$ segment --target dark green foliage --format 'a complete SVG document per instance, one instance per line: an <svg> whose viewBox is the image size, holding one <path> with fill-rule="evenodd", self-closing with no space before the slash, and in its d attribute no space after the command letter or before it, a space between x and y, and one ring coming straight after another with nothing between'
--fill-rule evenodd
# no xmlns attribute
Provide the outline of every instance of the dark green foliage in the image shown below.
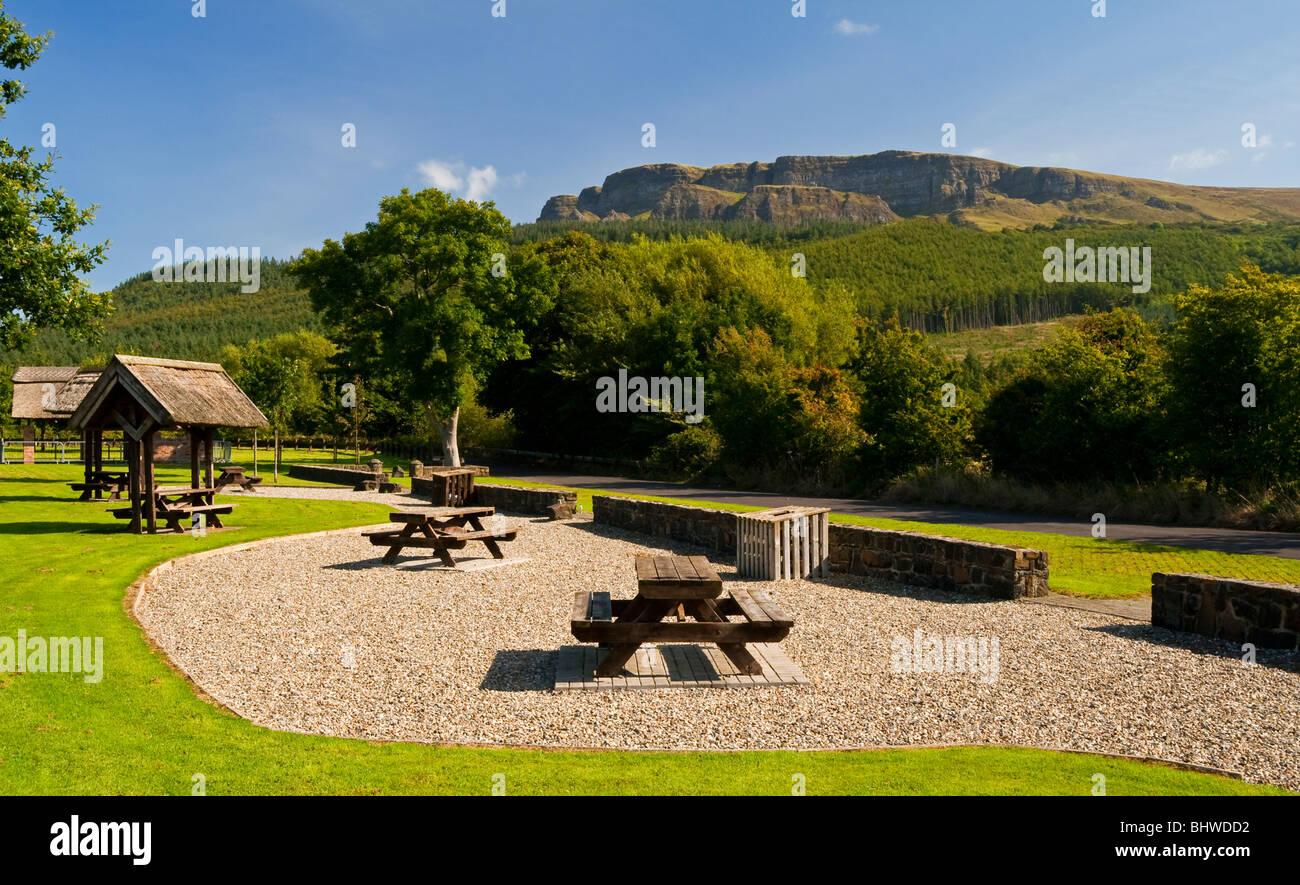
<svg viewBox="0 0 1300 885"><path fill-rule="evenodd" d="M150 271L131 278L111 291L115 312L104 322L102 334L93 340L75 340L59 330L41 329L27 348L0 354L0 360L7 364L102 364L110 354L119 353L215 362L224 346L302 329L315 332L323 331L306 295L287 273L288 262L264 258L261 263L261 289L254 293L240 293L240 283L155 282Z"/></svg>
<svg viewBox="0 0 1300 885"><path fill-rule="evenodd" d="M1300 280L1267 275L1249 266L1219 289L1194 288L1174 301L1180 317L1170 336L1168 373L1174 394L1168 406L1168 435L1179 442L1184 471L1206 480L1212 488L1300 478ZM1254 405L1248 405L1246 385L1253 387Z"/></svg>
<svg viewBox="0 0 1300 885"><path fill-rule="evenodd" d="M682 429L674 432L653 448L645 462L648 469L660 475L686 480L705 478L714 470L722 454L723 444L722 438L712 427L703 425L687 425Z"/></svg>
<svg viewBox="0 0 1300 885"><path fill-rule="evenodd" d="M868 437L860 452L863 485L875 488L916 465L957 462L968 452L971 416L968 399L956 385L956 367L938 352L927 346L921 334L902 328L894 318L882 324L863 324L856 357L849 363L849 369L856 378L861 400L861 426ZM954 384L949 391L951 405L945 405L944 384Z"/></svg>
<svg viewBox="0 0 1300 885"><path fill-rule="evenodd" d="M991 397L978 422L978 440L999 472L1043 482L1089 480L1129 482L1154 478L1166 448L1160 436L1160 416L1164 400L1161 355L1154 331L1133 312L1118 309L1090 317L1076 329L1064 330L1061 339L1039 350L1027 368Z"/></svg>

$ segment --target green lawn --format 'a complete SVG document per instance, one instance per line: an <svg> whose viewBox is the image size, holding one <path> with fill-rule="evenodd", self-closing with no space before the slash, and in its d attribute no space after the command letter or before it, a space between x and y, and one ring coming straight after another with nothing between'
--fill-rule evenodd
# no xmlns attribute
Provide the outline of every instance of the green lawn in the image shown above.
<svg viewBox="0 0 1300 885"><path fill-rule="evenodd" d="M1062 593L1087 597L1114 598L1137 597L1150 594L1150 575L1156 571L1209 574L1253 580L1300 584L1300 560L1260 555L1233 554L1198 549L1045 533L1021 532L939 523L916 522L838 514L830 515L833 522L895 530L904 530L991 543L1016 545L1044 550L1049 554L1051 590ZM753 511L761 507L639 495L622 495L631 498L735 511ZM475 480L540 488L547 484L500 477ZM570 489L578 492L579 505L590 512L592 490Z"/></svg>
<svg viewBox="0 0 1300 885"><path fill-rule="evenodd" d="M202 537L130 535L98 505L74 502L65 484L76 475L76 466L37 465L0 468L0 636L98 636L104 638L104 680L87 685L79 674L0 674L0 794L187 794L195 774L203 774L209 794L311 794L489 794L494 774L504 774L509 794L789 794L794 774L804 775L809 794L1089 794L1094 773L1106 774L1108 794L1267 794L1281 791L1215 776L1123 760L1024 749L976 748L818 753L769 752L709 754L558 752L432 747L305 736L269 731L207 704L152 650L122 605L127 585L151 566L175 555L263 537L372 523L383 518L384 508L360 503L240 498L228 530Z"/></svg>

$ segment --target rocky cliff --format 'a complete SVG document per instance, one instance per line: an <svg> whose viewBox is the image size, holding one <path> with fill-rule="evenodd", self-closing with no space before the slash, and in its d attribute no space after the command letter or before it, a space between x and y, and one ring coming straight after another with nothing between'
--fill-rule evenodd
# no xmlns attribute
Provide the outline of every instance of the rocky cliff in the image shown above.
<svg viewBox="0 0 1300 885"><path fill-rule="evenodd" d="M646 218L693 220L757 220L787 223L816 219L852 220L870 224L891 222L901 216L940 215L954 222L986 227L1028 226L1062 219L1129 222L1222 221L1300 219L1300 189L1257 189L1197 187L1050 167L1021 167L982 158L944 154L890 151L863 156L784 156L772 162L737 163L708 167L656 163L610 174L600 186L587 187L579 194L554 196L544 205L539 220L606 220Z"/></svg>

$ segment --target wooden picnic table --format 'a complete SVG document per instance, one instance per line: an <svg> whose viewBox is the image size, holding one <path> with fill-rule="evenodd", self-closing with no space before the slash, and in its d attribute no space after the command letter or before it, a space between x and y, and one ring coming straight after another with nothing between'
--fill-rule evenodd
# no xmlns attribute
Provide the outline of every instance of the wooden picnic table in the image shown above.
<svg viewBox="0 0 1300 885"><path fill-rule="evenodd" d="M121 496L127 492L129 481L129 472L116 472L100 471L91 474L89 482L69 483L72 490L81 492L78 501L89 501L94 493L96 500L103 500L103 492L110 492L109 501L121 501Z"/></svg>
<svg viewBox="0 0 1300 885"><path fill-rule="evenodd" d="M714 642L743 674L760 675L763 667L744 646L750 642L779 642L787 636L794 623L764 591L747 591L735 586L727 598L720 598L724 585L705 556L635 556L638 592L631 600L613 600L607 591L579 591L574 594L571 622L572 633L579 641L600 643L610 649L596 669L596 676L618 676L643 642ZM663 620L676 613L676 623ZM684 620L688 615L694 618L694 623Z"/></svg>
<svg viewBox="0 0 1300 885"><path fill-rule="evenodd" d="M255 492L257 484L262 481L262 477L258 476L251 477L246 475L244 466L230 465L226 466L218 466L220 473L214 484L218 491L228 486L234 486L248 492Z"/></svg>
<svg viewBox="0 0 1300 885"><path fill-rule="evenodd" d="M208 524L216 528L224 527L219 516L233 512L233 504L218 505L212 502L216 488L196 487L156 487L153 491L157 517L166 521L168 529L184 532L183 521L188 521L194 514L204 514ZM133 515L132 508L114 508L111 512L117 519L130 519Z"/></svg>
<svg viewBox="0 0 1300 885"><path fill-rule="evenodd" d="M402 529L365 533L372 544L389 548L381 560L387 564L395 563L402 549L408 547L433 549L446 566L454 568L457 564L450 551L462 549L471 541L481 541L495 559L505 558L497 542L513 541L517 535L517 528L506 532L488 530L482 525L482 518L495 515L495 507L450 507L424 511L408 511L389 513L390 522L403 523Z"/></svg>

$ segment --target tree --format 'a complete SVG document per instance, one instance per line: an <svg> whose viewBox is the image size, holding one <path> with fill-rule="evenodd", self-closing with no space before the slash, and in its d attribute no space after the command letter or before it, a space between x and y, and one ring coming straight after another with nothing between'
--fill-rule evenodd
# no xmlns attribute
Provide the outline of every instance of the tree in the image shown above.
<svg viewBox="0 0 1300 885"><path fill-rule="evenodd" d="M862 448L862 465L867 486L879 485L916 466L936 462L952 464L965 458L971 435L970 395L958 388L944 388L957 377L957 368L939 353L929 348L921 334L902 328L895 317L884 323L865 322L860 329L859 353L847 364L857 382L861 404L861 427L869 437Z"/></svg>
<svg viewBox="0 0 1300 885"><path fill-rule="evenodd" d="M1163 354L1153 329L1131 310L1118 309L1088 316L1075 328L1063 330L1057 340L1035 352L1030 365L991 396L978 422L977 438L997 471L1037 481L1075 480L1142 481L1157 477L1169 443L1159 432L1164 391Z"/></svg>
<svg viewBox="0 0 1300 885"><path fill-rule="evenodd" d="M1185 471L1205 481L1213 492L1224 486L1267 486L1273 479L1300 479L1300 290L1297 280L1264 272L1248 264L1222 286L1213 290L1195 287L1173 300L1178 316L1170 334L1168 372L1170 388L1168 423L1170 437L1177 439L1186 456Z"/></svg>
<svg viewBox="0 0 1300 885"><path fill-rule="evenodd" d="M82 210L62 189L53 187L48 180L55 158L49 154L43 162L34 161L32 147L16 147L6 138L0 138L0 348L18 348L28 341L36 327L60 327L75 335L86 334L108 310L108 296L92 293L81 277L104 260L107 243L88 247L76 241L76 233L93 220L95 206ZM5 14L0 0L0 65L9 70L25 70L37 60L52 34L28 35L20 22ZM19 80L0 81L0 116L26 93L26 86Z"/></svg>
<svg viewBox="0 0 1300 885"><path fill-rule="evenodd" d="M852 301L848 291L834 286L818 293L765 251L716 236L658 242L641 237L630 243L601 244L586 234L572 233L535 246L534 253L550 267L558 288L555 307L529 336L533 360L508 374L500 372L485 392L485 401L501 410L513 408L518 427L530 445L548 450L615 453L638 457L659 446L675 428L661 413L594 413L594 390L599 379L625 369L631 376L703 378L708 389L706 413L721 402L722 380L719 350L715 341L729 329L741 338L762 336L779 362L801 368L839 365L853 344Z"/></svg>
<svg viewBox="0 0 1300 885"><path fill-rule="evenodd" d="M243 377L248 369L261 371L267 358L288 360L294 370L287 382L292 391L292 410L284 417L283 430L298 433L313 433L325 430L330 424L329 418L340 400L333 392L334 385L328 374L330 360L338 350L329 340L314 332L301 328L294 332L282 333L271 338L250 340L245 346L227 345L220 352L218 360L236 380Z"/></svg>
<svg viewBox="0 0 1300 885"><path fill-rule="evenodd" d="M451 466L460 466L457 429L461 404L498 363L529 356L523 332L550 308L553 287L543 262L524 252L507 257L510 223L490 202L483 204L451 198L434 188L412 194L405 189L381 200L378 218L359 233L345 235L341 243L327 239L320 250L306 249L293 269L340 347L339 362L347 371L365 377L382 376L397 384L436 429Z"/></svg>
<svg viewBox="0 0 1300 885"><path fill-rule="evenodd" d="M268 418L274 434L273 480L278 482L278 472L280 460L280 435L297 403L301 388L302 362L282 355L250 341L250 346L236 359L230 361L238 365L231 376ZM234 353L226 353L226 357L234 357Z"/></svg>

